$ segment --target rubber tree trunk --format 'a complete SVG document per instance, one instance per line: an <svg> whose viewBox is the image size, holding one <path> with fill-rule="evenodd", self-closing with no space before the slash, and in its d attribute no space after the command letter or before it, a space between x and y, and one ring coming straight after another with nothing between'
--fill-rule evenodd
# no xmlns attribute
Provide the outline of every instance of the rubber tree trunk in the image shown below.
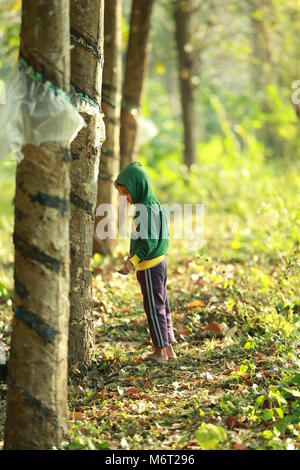
<svg viewBox="0 0 300 470"><path fill-rule="evenodd" d="M154 0L133 0L131 13L130 28L130 33L127 52L122 104L121 111L120 148L121 158L121 170L132 161L136 159L138 150L138 120L142 98L144 81L146 73L149 53L149 38L151 19Z"/></svg>
<svg viewBox="0 0 300 470"><path fill-rule="evenodd" d="M70 318L69 351L69 362L70 370L75 365L79 368L90 361L94 342L93 318L92 279L90 268L92 253L99 162L103 137L101 110L101 97L103 62L103 38L104 0L71 0L71 41L74 47L71 52L71 81L78 93L85 95L92 103L93 114L81 113L88 126L81 130L71 146L72 159L71 178L71 214L70 227L71 261Z"/></svg>
<svg viewBox="0 0 300 470"><path fill-rule="evenodd" d="M268 16L265 12L262 17L257 18L256 13L261 7L261 3L257 0L251 0L249 3L251 10L252 38L253 59L251 68L252 72L253 93L260 102L261 109L265 116L271 115L274 111L274 106L271 100L271 97L267 95L266 87L275 83L277 79L276 70L276 66L273 62L273 57L267 22L268 22ZM278 138L278 134L272 122L268 119L262 121L262 126L257 132L258 138L265 142L268 147L276 151L280 154L280 148L283 152L282 143L282 139ZM265 8L271 11L272 7L272 3L266 2Z"/></svg>
<svg viewBox="0 0 300 470"><path fill-rule="evenodd" d="M189 169L196 160L196 129L195 124L196 120L195 113L195 101L193 79L195 66L193 41L195 0L176 0L174 13L175 25L175 34L178 56L179 74L182 115L184 130L184 163Z"/></svg>
<svg viewBox="0 0 300 470"><path fill-rule="evenodd" d="M106 139L102 148L99 170L98 188L97 207L103 204L109 204L114 208L117 214L118 198L118 194L113 184L120 167L120 108L121 86L122 54L122 33L121 29L122 11L122 0L111 0L105 4L104 23L104 47L105 61L103 75L102 100L102 109L105 115ZM111 253L116 245L116 223L113 223L114 237L103 239L97 237L97 226L102 217L96 215L93 252L104 254Z"/></svg>
<svg viewBox="0 0 300 470"><path fill-rule="evenodd" d="M39 146L27 145L23 148L24 160L17 166L15 208L14 244L15 250L15 286L13 327L9 367L7 413L5 427L5 449L50 449L59 444L67 430L67 354L69 311L69 231L70 151L57 143L49 143ZM70 52L69 37L69 0L39 0L22 0L21 54L34 70L44 73L49 81L66 90L69 83Z"/></svg>

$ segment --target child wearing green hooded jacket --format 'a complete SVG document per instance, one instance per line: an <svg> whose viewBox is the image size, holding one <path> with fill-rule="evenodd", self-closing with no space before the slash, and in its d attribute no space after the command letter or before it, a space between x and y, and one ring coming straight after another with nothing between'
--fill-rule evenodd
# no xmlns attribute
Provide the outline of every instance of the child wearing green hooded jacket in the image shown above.
<svg viewBox="0 0 300 470"><path fill-rule="evenodd" d="M165 257L169 244L169 232L167 216L165 210L152 192L149 175L139 162L132 162L121 171L114 184L120 194L127 197L127 201L135 206L135 210L133 218L133 225L130 242L130 255L119 272L124 275L136 269L136 276L141 288L144 306L154 350L146 359L155 362L161 362L176 358L172 345L176 342L174 334L166 286L167 278L167 268Z"/></svg>

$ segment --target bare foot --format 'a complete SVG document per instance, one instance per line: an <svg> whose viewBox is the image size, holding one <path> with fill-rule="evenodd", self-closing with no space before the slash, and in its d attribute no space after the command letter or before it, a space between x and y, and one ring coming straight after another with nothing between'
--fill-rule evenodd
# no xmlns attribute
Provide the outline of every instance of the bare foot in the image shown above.
<svg viewBox="0 0 300 470"><path fill-rule="evenodd" d="M168 356L166 350L166 348L155 348L154 352L153 353L146 356L145 360L152 360L160 362L163 362L168 360Z"/></svg>
<svg viewBox="0 0 300 470"><path fill-rule="evenodd" d="M176 354L173 349L172 344L171 344L165 348L168 358L169 359L175 359L177 357Z"/></svg>
<svg viewBox="0 0 300 470"><path fill-rule="evenodd" d="M146 356L144 359L145 362L160 362L158 363L166 362L168 361L168 357L163 358L155 356L156 355L153 354Z"/></svg>

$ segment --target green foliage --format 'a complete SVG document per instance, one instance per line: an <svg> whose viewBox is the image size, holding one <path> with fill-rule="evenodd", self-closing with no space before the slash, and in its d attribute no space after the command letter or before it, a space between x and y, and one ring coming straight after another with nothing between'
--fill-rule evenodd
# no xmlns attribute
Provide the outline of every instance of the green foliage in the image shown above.
<svg viewBox="0 0 300 470"><path fill-rule="evenodd" d="M298 119L291 101L292 93L292 83L299 78L297 74L299 70L299 53L297 48L298 24L300 13L299 7L292 2L266 0L260 4L250 1L243 4L235 1L224 2L217 1L218 17L215 13L216 6L215 2L198 2L198 9L196 13L197 28L193 34L192 44L197 61L198 74L195 78L196 98L196 109L195 116L198 140L201 144L210 142L217 136L221 137L223 149L229 158L243 158L245 150L255 160L278 158L287 161L297 161L299 154L297 143L299 136ZM151 117L159 131L158 135L144 153L153 167L162 159L176 151L182 151L182 128L179 92L179 86L172 14L172 7L159 1L154 7L154 14L151 36L152 47L143 112L147 117Z"/></svg>
<svg viewBox="0 0 300 470"><path fill-rule="evenodd" d="M109 446L103 441L99 438L99 429L95 425L88 423L84 428L80 421L76 421L74 425L71 429L70 436L70 440L62 442L60 446L60 450L86 450L84 449L93 450L104 450L109 449Z"/></svg>
<svg viewBox="0 0 300 470"><path fill-rule="evenodd" d="M5 283L0 281L0 300L3 301L7 301L7 300L12 298L13 294L13 292L12 290L8 290L5 284Z"/></svg>
<svg viewBox="0 0 300 470"><path fill-rule="evenodd" d="M1 193L0 202L0 280L6 285L8 281L7 281L5 272L2 269L2 263L11 263L13 260L12 239L13 223L13 202L15 187L15 173L16 165L14 162L4 161L0 161L0 195Z"/></svg>
<svg viewBox="0 0 300 470"><path fill-rule="evenodd" d="M227 435L225 430L222 427L213 425L214 424L208 424L202 423L201 425L195 433L195 437L203 450L209 450L216 449L220 443L226 440Z"/></svg>
<svg viewBox="0 0 300 470"><path fill-rule="evenodd" d="M19 39L20 25L21 0L2 0L0 7L0 43L1 51L0 64L1 76L8 77L11 66L16 60L18 53L20 38Z"/></svg>

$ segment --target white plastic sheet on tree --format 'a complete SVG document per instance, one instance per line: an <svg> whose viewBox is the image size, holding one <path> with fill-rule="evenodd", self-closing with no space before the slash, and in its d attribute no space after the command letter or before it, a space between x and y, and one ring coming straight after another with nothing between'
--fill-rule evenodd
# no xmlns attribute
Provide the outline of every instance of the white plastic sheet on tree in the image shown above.
<svg viewBox="0 0 300 470"><path fill-rule="evenodd" d="M85 97L78 93L72 88L70 95L71 102L77 110L78 112L87 114L92 116L95 115L98 117L98 127L99 133L98 140L102 143L106 140L106 130L102 112L97 103L88 101L88 97Z"/></svg>
<svg viewBox="0 0 300 470"><path fill-rule="evenodd" d="M13 72L11 82L7 84L6 89L5 103L0 105L0 159L13 155L19 163L23 159L22 147L27 144L32 144L37 146L45 142L61 142L68 145L76 136L79 131L85 124L84 120L77 110L71 103L67 95L61 89L55 89L49 81L36 80L29 75L27 71L17 69Z"/></svg>
<svg viewBox="0 0 300 470"><path fill-rule="evenodd" d="M142 116L140 116L139 121L139 144L142 145L148 142L154 138L158 133L158 129L152 121Z"/></svg>

